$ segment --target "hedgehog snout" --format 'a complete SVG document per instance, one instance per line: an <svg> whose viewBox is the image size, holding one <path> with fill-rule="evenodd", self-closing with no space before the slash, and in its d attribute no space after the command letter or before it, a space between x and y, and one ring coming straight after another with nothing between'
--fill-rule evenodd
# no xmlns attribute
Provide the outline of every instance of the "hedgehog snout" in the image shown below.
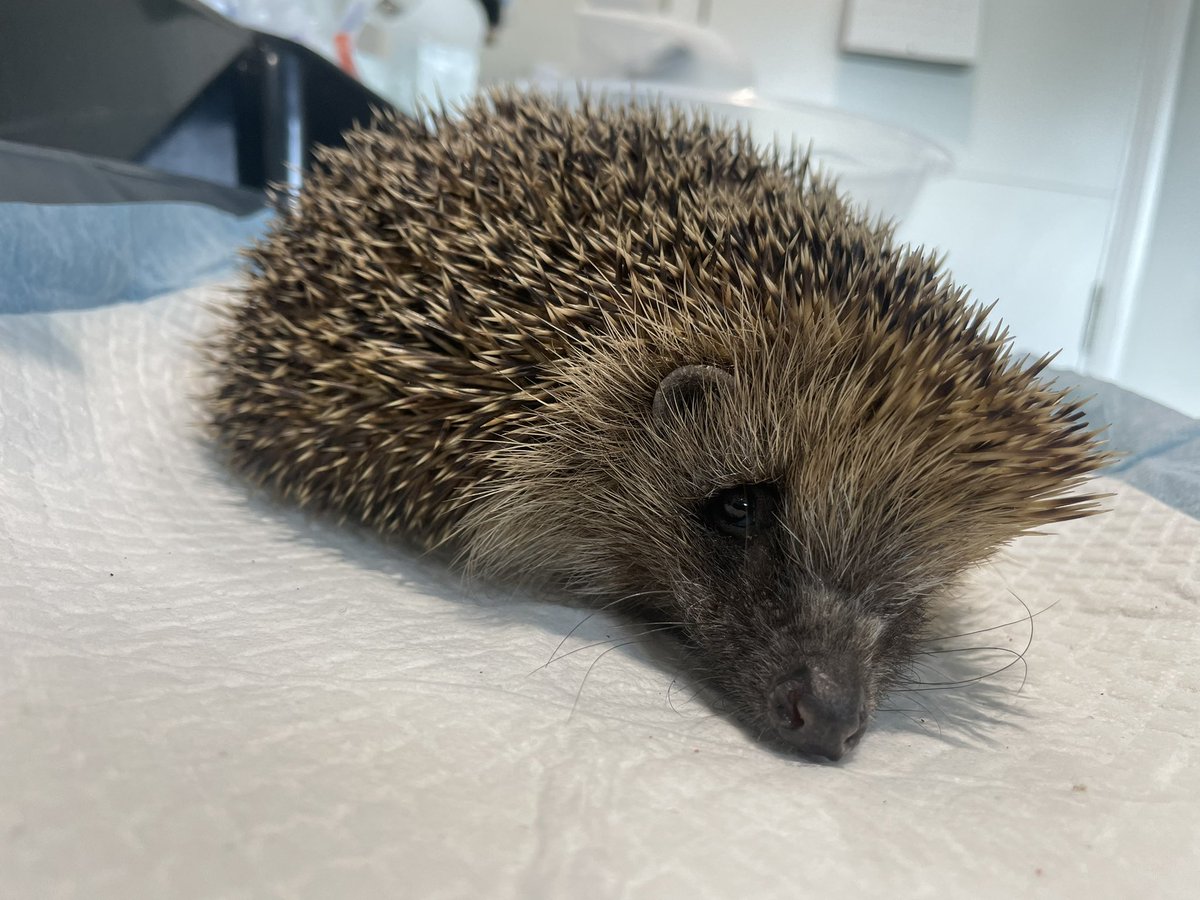
<svg viewBox="0 0 1200 900"><path fill-rule="evenodd" d="M865 687L854 666L833 660L812 660L778 679L767 693L767 716L779 737L789 745L802 753L837 761L857 744L865 730L868 717Z"/></svg>

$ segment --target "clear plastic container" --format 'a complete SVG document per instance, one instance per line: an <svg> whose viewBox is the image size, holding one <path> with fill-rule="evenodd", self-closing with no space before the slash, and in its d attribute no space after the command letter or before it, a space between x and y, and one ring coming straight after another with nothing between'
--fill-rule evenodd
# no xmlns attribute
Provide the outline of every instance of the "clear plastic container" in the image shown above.
<svg viewBox="0 0 1200 900"><path fill-rule="evenodd" d="M476 89L480 59L486 31L486 23L482 6L474 0L383 0L374 5L357 37L354 63L363 82L406 112L413 112L419 102L460 104L468 100Z"/></svg>
<svg viewBox="0 0 1200 900"><path fill-rule="evenodd" d="M534 87L574 98L580 86L591 95L644 103L661 102L691 108L703 107L718 119L747 125L756 140L766 146L777 140L785 149L794 141L802 148L809 147L818 169L836 177L841 188L853 202L866 206L871 212L899 221L907 215L928 178L948 172L952 167L951 155L938 144L907 130L835 109L803 103L767 100L747 90L725 95L677 87L592 80L583 84L538 80Z"/></svg>

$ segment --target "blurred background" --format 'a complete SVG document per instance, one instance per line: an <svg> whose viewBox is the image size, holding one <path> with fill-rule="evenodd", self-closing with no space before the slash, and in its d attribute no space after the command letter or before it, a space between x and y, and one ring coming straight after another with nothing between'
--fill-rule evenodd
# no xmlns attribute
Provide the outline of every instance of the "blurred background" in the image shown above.
<svg viewBox="0 0 1200 900"><path fill-rule="evenodd" d="M423 99L460 103L488 84L517 81L572 91L582 83L648 100L660 96L706 105L719 115L751 124L756 137L805 143L857 201L898 221L903 239L943 249L953 272L982 301L995 301L1024 351L1062 350L1058 365L1109 380L1196 417L1200 408L1200 21L1189 0L404 0L12 0L0 6L0 201L56 203L186 200L245 215L261 208L266 183L299 184L313 144L336 143L342 130L387 103L408 111Z"/></svg>

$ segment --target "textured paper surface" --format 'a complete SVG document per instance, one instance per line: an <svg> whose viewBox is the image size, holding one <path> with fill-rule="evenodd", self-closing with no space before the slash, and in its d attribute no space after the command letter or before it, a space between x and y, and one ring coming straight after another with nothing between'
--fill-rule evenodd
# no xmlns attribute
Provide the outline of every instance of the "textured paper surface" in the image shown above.
<svg viewBox="0 0 1200 900"><path fill-rule="evenodd" d="M928 711L882 713L859 749L841 765L813 765L767 752L676 683L669 650L641 643L598 654L641 630L597 614L564 644L560 660L539 669L584 612L465 586L433 564L252 498L209 457L193 429L194 339L213 291L195 290L152 301L83 311L0 317L0 694L0 895L8 897L219 897L284 896L759 898L818 896L1190 896L1200 874L1200 772L1195 753L1200 707L1200 523L1116 482L1115 512L1019 543L967 586L962 629L998 625L1040 608L1023 688L1021 663L972 688L894 697L891 705ZM979 674L1009 661L1003 653L929 656L950 673ZM1021 651L1030 626L1025 622L961 640Z"/></svg>

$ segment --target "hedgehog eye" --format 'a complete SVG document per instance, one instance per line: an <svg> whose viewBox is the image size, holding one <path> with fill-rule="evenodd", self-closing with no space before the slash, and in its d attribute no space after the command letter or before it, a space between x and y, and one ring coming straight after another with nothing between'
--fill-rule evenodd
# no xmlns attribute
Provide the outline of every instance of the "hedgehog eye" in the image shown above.
<svg viewBox="0 0 1200 900"><path fill-rule="evenodd" d="M771 523L778 492L770 485L753 485L741 485L720 491L707 500L702 509L702 519L708 527L728 536L739 538L748 538L760 533Z"/></svg>

